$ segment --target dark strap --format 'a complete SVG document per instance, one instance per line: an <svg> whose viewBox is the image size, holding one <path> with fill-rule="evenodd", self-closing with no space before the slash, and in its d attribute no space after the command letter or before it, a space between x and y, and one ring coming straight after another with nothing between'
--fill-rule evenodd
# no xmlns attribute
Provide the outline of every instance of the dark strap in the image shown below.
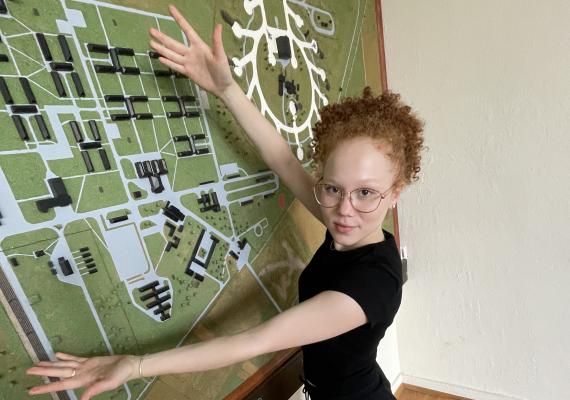
<svg viewBox="0 0 570 400"><path fill-rule="evenodd" d="M302 393L304 394L305 400L310 400L310 396L308 387L312 389L316 388L316 385L315 385L305 378L304 376L300 375L299 374L299 378L304 385L303 388Z"/></svg>

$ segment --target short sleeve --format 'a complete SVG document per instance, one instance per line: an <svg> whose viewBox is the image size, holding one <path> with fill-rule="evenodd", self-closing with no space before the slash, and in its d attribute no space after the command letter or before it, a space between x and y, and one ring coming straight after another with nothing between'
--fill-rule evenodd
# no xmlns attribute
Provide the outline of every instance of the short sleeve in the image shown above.
<svg viewBox="0 0 570 400"><path fill-rule="evenodd" d="M330 290L338 291L347 295L356 301L360 306L367 317L369 323L373 326L379 323L389 326L392 322L401 302L402 292L402 285L396 278L380 265L359 265L352 268L348 268L342 273L337 275L330 286Z"/></svg>

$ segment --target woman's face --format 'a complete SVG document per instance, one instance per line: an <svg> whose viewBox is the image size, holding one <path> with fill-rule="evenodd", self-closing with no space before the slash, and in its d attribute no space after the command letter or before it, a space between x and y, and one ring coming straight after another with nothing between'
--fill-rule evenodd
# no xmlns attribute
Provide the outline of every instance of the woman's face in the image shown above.
<svg viewBox="0 0 570 400"><path fill-rule="evenodd" d="M333 237L336 249L341 251L360 247L366 244L382 241L384 239L381 226L388 209L397 202L401 188L392 187L396 174L395 168L392 162L385 154L384 148L377 146L379 142L367 137L359 137L340 142L327 158L323 170L323 177L320 183L331 185L344 191L345 195L336 206L331 208L321 207L324 222ZM354 202L359 195L367 195L371 193L385 193L385 198L381 200L377 209L368 213L360 212L354 208L349 199L348 192L356 189L371 189L367 191L356 191L352 193Z"/></svg>

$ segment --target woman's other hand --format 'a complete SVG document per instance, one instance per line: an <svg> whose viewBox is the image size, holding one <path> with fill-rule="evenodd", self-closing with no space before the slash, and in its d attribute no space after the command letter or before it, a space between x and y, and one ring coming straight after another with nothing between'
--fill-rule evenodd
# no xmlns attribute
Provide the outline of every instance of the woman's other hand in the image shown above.
<svg viewBox="0 0 570 400"><path fill-rule="evenodd" d="M212 47L208 46L198 35L187 21L175 7L171 5L169 11L186 36L189 45L187 46L154 28L149 29L151 38L150 45L154 50L160 54L159 61L171 69L186 76L205 90L219 97L234 83L227 57L222 44L221 25L216 25L213 35Z"/></svg>
<svg viewBox="0 0 570 400"><path fill-rule="evenodd" d="M63 378L62 380L31 388L27 393L33 395L79 388L83 387L86 389L79 400L87 400L100 393L114 389L128 381L139 377L138 368L140 357L125 355L85 358L58 352L56 355L57 361L46 361L37 363L26 371L29 375Z"/></svg>

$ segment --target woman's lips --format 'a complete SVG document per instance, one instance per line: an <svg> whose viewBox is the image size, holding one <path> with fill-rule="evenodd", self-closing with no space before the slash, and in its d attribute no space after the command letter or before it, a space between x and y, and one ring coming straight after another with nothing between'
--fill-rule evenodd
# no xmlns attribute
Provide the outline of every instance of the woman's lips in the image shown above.
<svg viewBox="0 0 570 400"><path fill-rule="evenodd" d="M337 232L338 231L340 233L348 233L352 231L355 227L351 226L344 225L336 223L334 223L334 226Z"/></svg>

